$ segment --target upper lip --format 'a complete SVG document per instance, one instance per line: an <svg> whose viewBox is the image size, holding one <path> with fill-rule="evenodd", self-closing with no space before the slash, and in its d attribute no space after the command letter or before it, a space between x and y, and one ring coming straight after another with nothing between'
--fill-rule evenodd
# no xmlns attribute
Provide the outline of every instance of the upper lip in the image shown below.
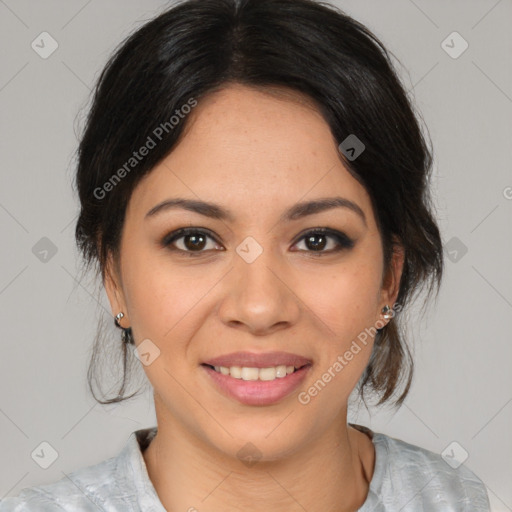
<svg viewBox="0 0 512 512"><path fill-rule="evenodd" d="M285 352L277 351L261 353L251 352L234 352L206 360L202 363L213 366L233 367L234 366L258 368L264 368L282 365L291 366L298 368L313 362L306 358L296 354Z"/></svg>

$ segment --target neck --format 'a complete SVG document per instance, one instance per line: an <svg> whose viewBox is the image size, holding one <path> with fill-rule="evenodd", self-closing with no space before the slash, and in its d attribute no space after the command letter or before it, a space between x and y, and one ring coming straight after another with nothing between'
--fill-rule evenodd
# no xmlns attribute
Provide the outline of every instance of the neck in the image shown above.
<svg viewBox="0 0 512 512"><path fill-rule="evenodd" d="M318 512L347 512L357 510L365 501L373 472L375 454L372 441L364 434L347 425L345 410L331 430L286 458L245 463L222 452L207 444L179 423L170 421L159 421L157 435L143 454L150 478L163 505L169 512L182 511L214 512L220 510L238 511L271 512L280 510Z"/></svg>

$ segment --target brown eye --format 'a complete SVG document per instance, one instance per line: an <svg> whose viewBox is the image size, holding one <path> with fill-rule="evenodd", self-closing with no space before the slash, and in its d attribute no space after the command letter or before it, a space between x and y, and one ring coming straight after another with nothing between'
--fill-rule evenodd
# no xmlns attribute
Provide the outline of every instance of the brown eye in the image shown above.
<svg viewBox="0 0 512 512"><path fill-rule="evenodd" d="M322 234L311 234L304 238L306 246L310 249L315 251L319 250L320 251L324 249L328 243L327 239L330 238Z"/></svg>
<svg viewBox="0 0 512 512"><path fill-rule="evenodd" d="M186 253L196 253L200 254L209 250L214 250L219 245L213 237L208 233L202 230L195 228L182 228L168 235L163 239L162 244L163 246L172 250L180 251ZM209 244L209 241L214 242Z"/></svg>
<svg viewBox="0 0 512 512"><path fill-rule="evenodd" d="M184 241L184 246L189 250L201 250L205 247L206 243L206 236L202 234L193 234L191 235L186 235L182 237Z"/></svg>
<svg viewBox="0 0 512 512"><path fill-rule="evenodd" d="M343 233L325 228L318 228L305 234L299 241L304 243L305 249L299 249L303 251L320 254L325 253L331 253L340 251L344 249L351 249L354 245L354 241Z"/></svg>

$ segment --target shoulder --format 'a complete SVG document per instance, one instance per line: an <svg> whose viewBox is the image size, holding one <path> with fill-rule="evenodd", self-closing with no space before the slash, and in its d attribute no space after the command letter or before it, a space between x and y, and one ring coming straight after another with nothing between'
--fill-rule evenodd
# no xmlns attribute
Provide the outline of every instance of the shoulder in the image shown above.
<svg viewBox="0 0 512 512"><path fill-rule="evenodd" d="M22 489L18 496L5 498L0 501L0 512L26 512L33 511L42 512L75 511L79 510L84 512L101 510L124 511L139 510L136 506L138 487L129 483L141 479L133 477L141 470L136 464L141 464L138 440L152 429L144 429L133 433L119 454L96 464L78 469L66 475L61 479L53 483Z"/></svg>
<svg viewBox="0 0 512 512"><path fill-rule="evenodd" d="M112 490L113 485L117 479L116 474L117 458L111 458L97 464L76 470L59 480L49 484L22 489L18 496L6 498L0 501L0 512L57 511L69 511L73 510L88 511L101 511L106 503L107 494Z"/></svg>
<svg viewBox="0 0 512 512"><path fill-rule="evenodd" d="M374 487L378 485L378 491L388 502L392 502L405 512L409 510L440 510L448 512L489 512L490 507L485 484L464 464L448 464L440 454L383 434L375 433L373 439L376 450L375 482Z"/></svg>

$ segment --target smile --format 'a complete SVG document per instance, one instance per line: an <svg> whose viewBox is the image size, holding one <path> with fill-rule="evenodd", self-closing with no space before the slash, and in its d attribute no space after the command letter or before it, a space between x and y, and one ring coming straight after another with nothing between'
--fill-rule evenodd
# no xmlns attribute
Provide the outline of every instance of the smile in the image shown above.
<svg viewBox="0 0 512 512"><path fill-rule="evenodd" d="M215 389L224 396L235 400L241 404L255 406L263 406L275 404L293 393L303 382L311 368L311 364L307 364L298 368L286 365L280 365L273 367L260 368L235 366L229 367L216 367L206 364L200 365L205 371Z"/></svg>
<svg viewBox="0 0 512 512"><path fill-rule="evenodd" d="M245 367L235 366L230 367L220 366L215 366L213 367L215 371L224 375L228 375L234 378L246 381L253 381L257 380L266 381L271 381L277 378L283 378L290 374L294 373L298 369L291 365L290 366L284 365L275 366L266 368Z"/></svg>

